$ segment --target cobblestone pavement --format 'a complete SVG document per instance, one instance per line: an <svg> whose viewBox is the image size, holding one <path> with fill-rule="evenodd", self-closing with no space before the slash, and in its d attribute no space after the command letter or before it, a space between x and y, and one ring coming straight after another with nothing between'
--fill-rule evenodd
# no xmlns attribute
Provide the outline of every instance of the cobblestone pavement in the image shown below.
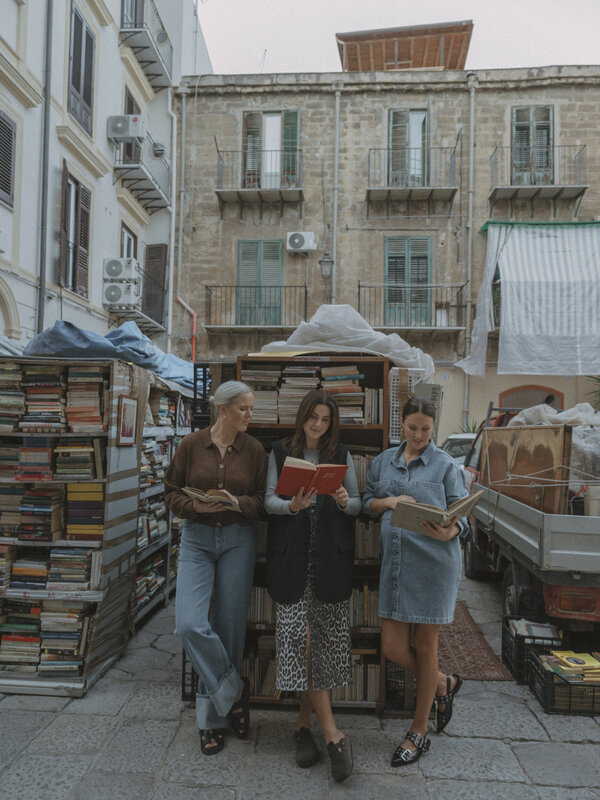
<svg viewBox="0 0 600 800"><path fill-rule="evenodd" d="M130 642L126 653L82 699L23 695L0 695L0 797L4 800L240 800L337 800L392 800L600 800L600 718L547 715L527 688L511 682L466 682L456 702L453 719L445 733L431 736L432 749L415 764L395 770L388 763L407 726L407 719L380 719L373 713L338 714L339 725L352 739L355 763L353 775L341 785L333 781L316 722L312 727L321 749L321 759L311 770L295 767L292 738L294 710L253 710L251 738L243 742L229 736L224 752L209 758L201 755L192 704L180 702L180 647L174 633L174 604L153 614ZM463 599L496 653L500 652L500 587L495 581L476 582L464 579L458 596Z"/></svg>

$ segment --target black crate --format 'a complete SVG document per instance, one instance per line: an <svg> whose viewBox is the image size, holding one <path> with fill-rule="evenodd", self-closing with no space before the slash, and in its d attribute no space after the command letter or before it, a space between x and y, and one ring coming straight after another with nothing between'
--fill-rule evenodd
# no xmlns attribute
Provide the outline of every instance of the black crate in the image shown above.
<svg viewBox="0 0 600 800"><path fill-rule="evenodd" d="M181 697L182 701L194 701L196 697L198 684L198 676L191 662L187 657L185 650L182 650L182 674Z"/></svg>
<svg viewBox="0 0 600 800"><path fill-rule="evenodd" d="M542 648L531 653L529 672L529 687L547 713L578 715L600 715L600 684L569 683L553 672L545 670L537 654L549 653L551 648Z"/></svg>
<svg viewBox="0 0 600 800"><path fill-rule="evenodd" d="M564 640L559 643L552 637L527 636L520 634L513 634L509 626L510 619L520 619L520 616L504 616L502 627L502 661L515 679L518 684L527 684L529 677L529 666L531 654L535 649L540 647L551 648L563 647L567 644Z"/></svg>
<svg viewBox="0 0 600 800"><path fill-rule="evenodd" d="M416 679L414 673L406 671L403 667L388 660L385 660L385 693L384 712L407 711L414 712L416 697Z"/></svg>

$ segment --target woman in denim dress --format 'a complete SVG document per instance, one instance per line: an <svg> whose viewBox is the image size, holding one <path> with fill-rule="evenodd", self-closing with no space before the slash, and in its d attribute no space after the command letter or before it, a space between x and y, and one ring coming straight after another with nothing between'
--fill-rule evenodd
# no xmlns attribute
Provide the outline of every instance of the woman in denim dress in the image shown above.
<svg viewBox="0 0 600 800"><path fill-rule="evenodd" d="M386 658L415 673L417 682L415 715L409 730L392 757L392 767L416 761L431 746L427 734L428 718L435 697L437 712L437 731L441 732L450 720L453 699L462 682L459 675L445 676L438 669L438 635L440 625L452 622L461 572L461 555L458 537L467 527L466 520L454 517L446 528L434 523L423 523L423 533L392 526L391 519L398 500L412 500L445 508L467 494L460 470L455 461L431 441L435 420L435 406L424 398L411 398L402 411L405 439L399 447L386 450L373 460L368 473L368 484L363 497L363 508L372 517L381 517L380 547L382 560L379 593L379 611L383 652Z"/></svg>

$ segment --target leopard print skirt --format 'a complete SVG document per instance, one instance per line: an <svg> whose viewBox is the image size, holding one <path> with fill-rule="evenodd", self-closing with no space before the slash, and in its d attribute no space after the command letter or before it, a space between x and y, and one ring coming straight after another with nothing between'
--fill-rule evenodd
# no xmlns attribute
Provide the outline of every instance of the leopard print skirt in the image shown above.
<svg viewBox="0 0 600 800"><path fill-rule="evenodd" d="M314 572L316 531L314 511L311 516L311 530L307 586L300 601L288 604L276 603L276 687L283 691L306 691L309 687L309 673L307 639L310 629L310 640L312 688L317 690L349 685L352 681L351 666L351 638L348 600L332 603L319 602L314 593Z"/></svg>

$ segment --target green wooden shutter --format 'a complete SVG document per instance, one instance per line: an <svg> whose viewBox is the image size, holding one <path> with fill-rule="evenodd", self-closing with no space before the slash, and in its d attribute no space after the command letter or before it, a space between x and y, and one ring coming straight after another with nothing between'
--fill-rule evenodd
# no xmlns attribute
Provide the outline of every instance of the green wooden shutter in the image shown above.
<svg viewBox="0 0 600 800"><path fill-rule="evenodd" d="M0 199L12 208L14 200L14 182L16 139L16 123L0 110Z"/></svg>
<svg viewBox="0 0 600 800"><path fill-rule="evenodd" d="M513 107L512 120L512 175L511 180L513 185L548 184L552 183L553 177L553 156L552 152L553 134L553 110L551 106L528 106L524 107Z"/></svg>
<svg viewBox="0 0 600 800"><path fill-rule="evenodd" d="M388 186L407 186L407 181L408 127L409 115L407 110L390 110L389 119L388 164Z"/></svg>
<svg viewBox="0 0 600 800"><path fill-rule="evenodd" d="M260 186L261 150L262 126L262 116L260 112L245 112L244 117L243 144L243 188L254 188Z"/></svg>
<svg viewBox="0 0 600 800"><path fill-rule="evenodd" d="M282 169L282 186L296 188L299 184L298 180L299 176L298 161L298 111L285 111L283 114L282 137L283 162Z"/></svg>
<svg viewBox="0 0 600 800"><path fill-rule="evenodd" d="M84 297L88 296L89 251L90 245L91 201L91 191L79 183L78 193L77 236L75 258L75 265L74 288L75 292Z"/></svg>
<svg viewBox="0 0 600 800"><path fill-rule="evenodd" d="M431 292L429 284L430 276L431 242L430 237L387 237L385 241L385 265L386 283L384 318L386 326L407 327L429 325L431 316ZM419 284L424 287L419 289Z"/></svg>
<svg viewBox="0 0 600 800"><path fill-rule="evenodd" d="M411 287L408 299L410 310L410 325L415 326L430 326L431 314L430 262L430 247L431 241L429 237L410 237L409 244L409 280ZM425 287L420 290L419 285Z"/></svg>
<svg viewBox="0 0 600 800"><path fill-rule="evenodd" d="M258 303L258 293L260 250L260 240L239 240L238 245L238 269L236 299L236 323L242 325L256 324L256 318Z"/></svg>
<svg viewBox="0 0 600 800"><path fill-rule="evenodd" d="M281 280L283 256L283 240L265 240L261 242L262 256L260 268L260 319L262 325L280 325L281 313Z"/></svg>

